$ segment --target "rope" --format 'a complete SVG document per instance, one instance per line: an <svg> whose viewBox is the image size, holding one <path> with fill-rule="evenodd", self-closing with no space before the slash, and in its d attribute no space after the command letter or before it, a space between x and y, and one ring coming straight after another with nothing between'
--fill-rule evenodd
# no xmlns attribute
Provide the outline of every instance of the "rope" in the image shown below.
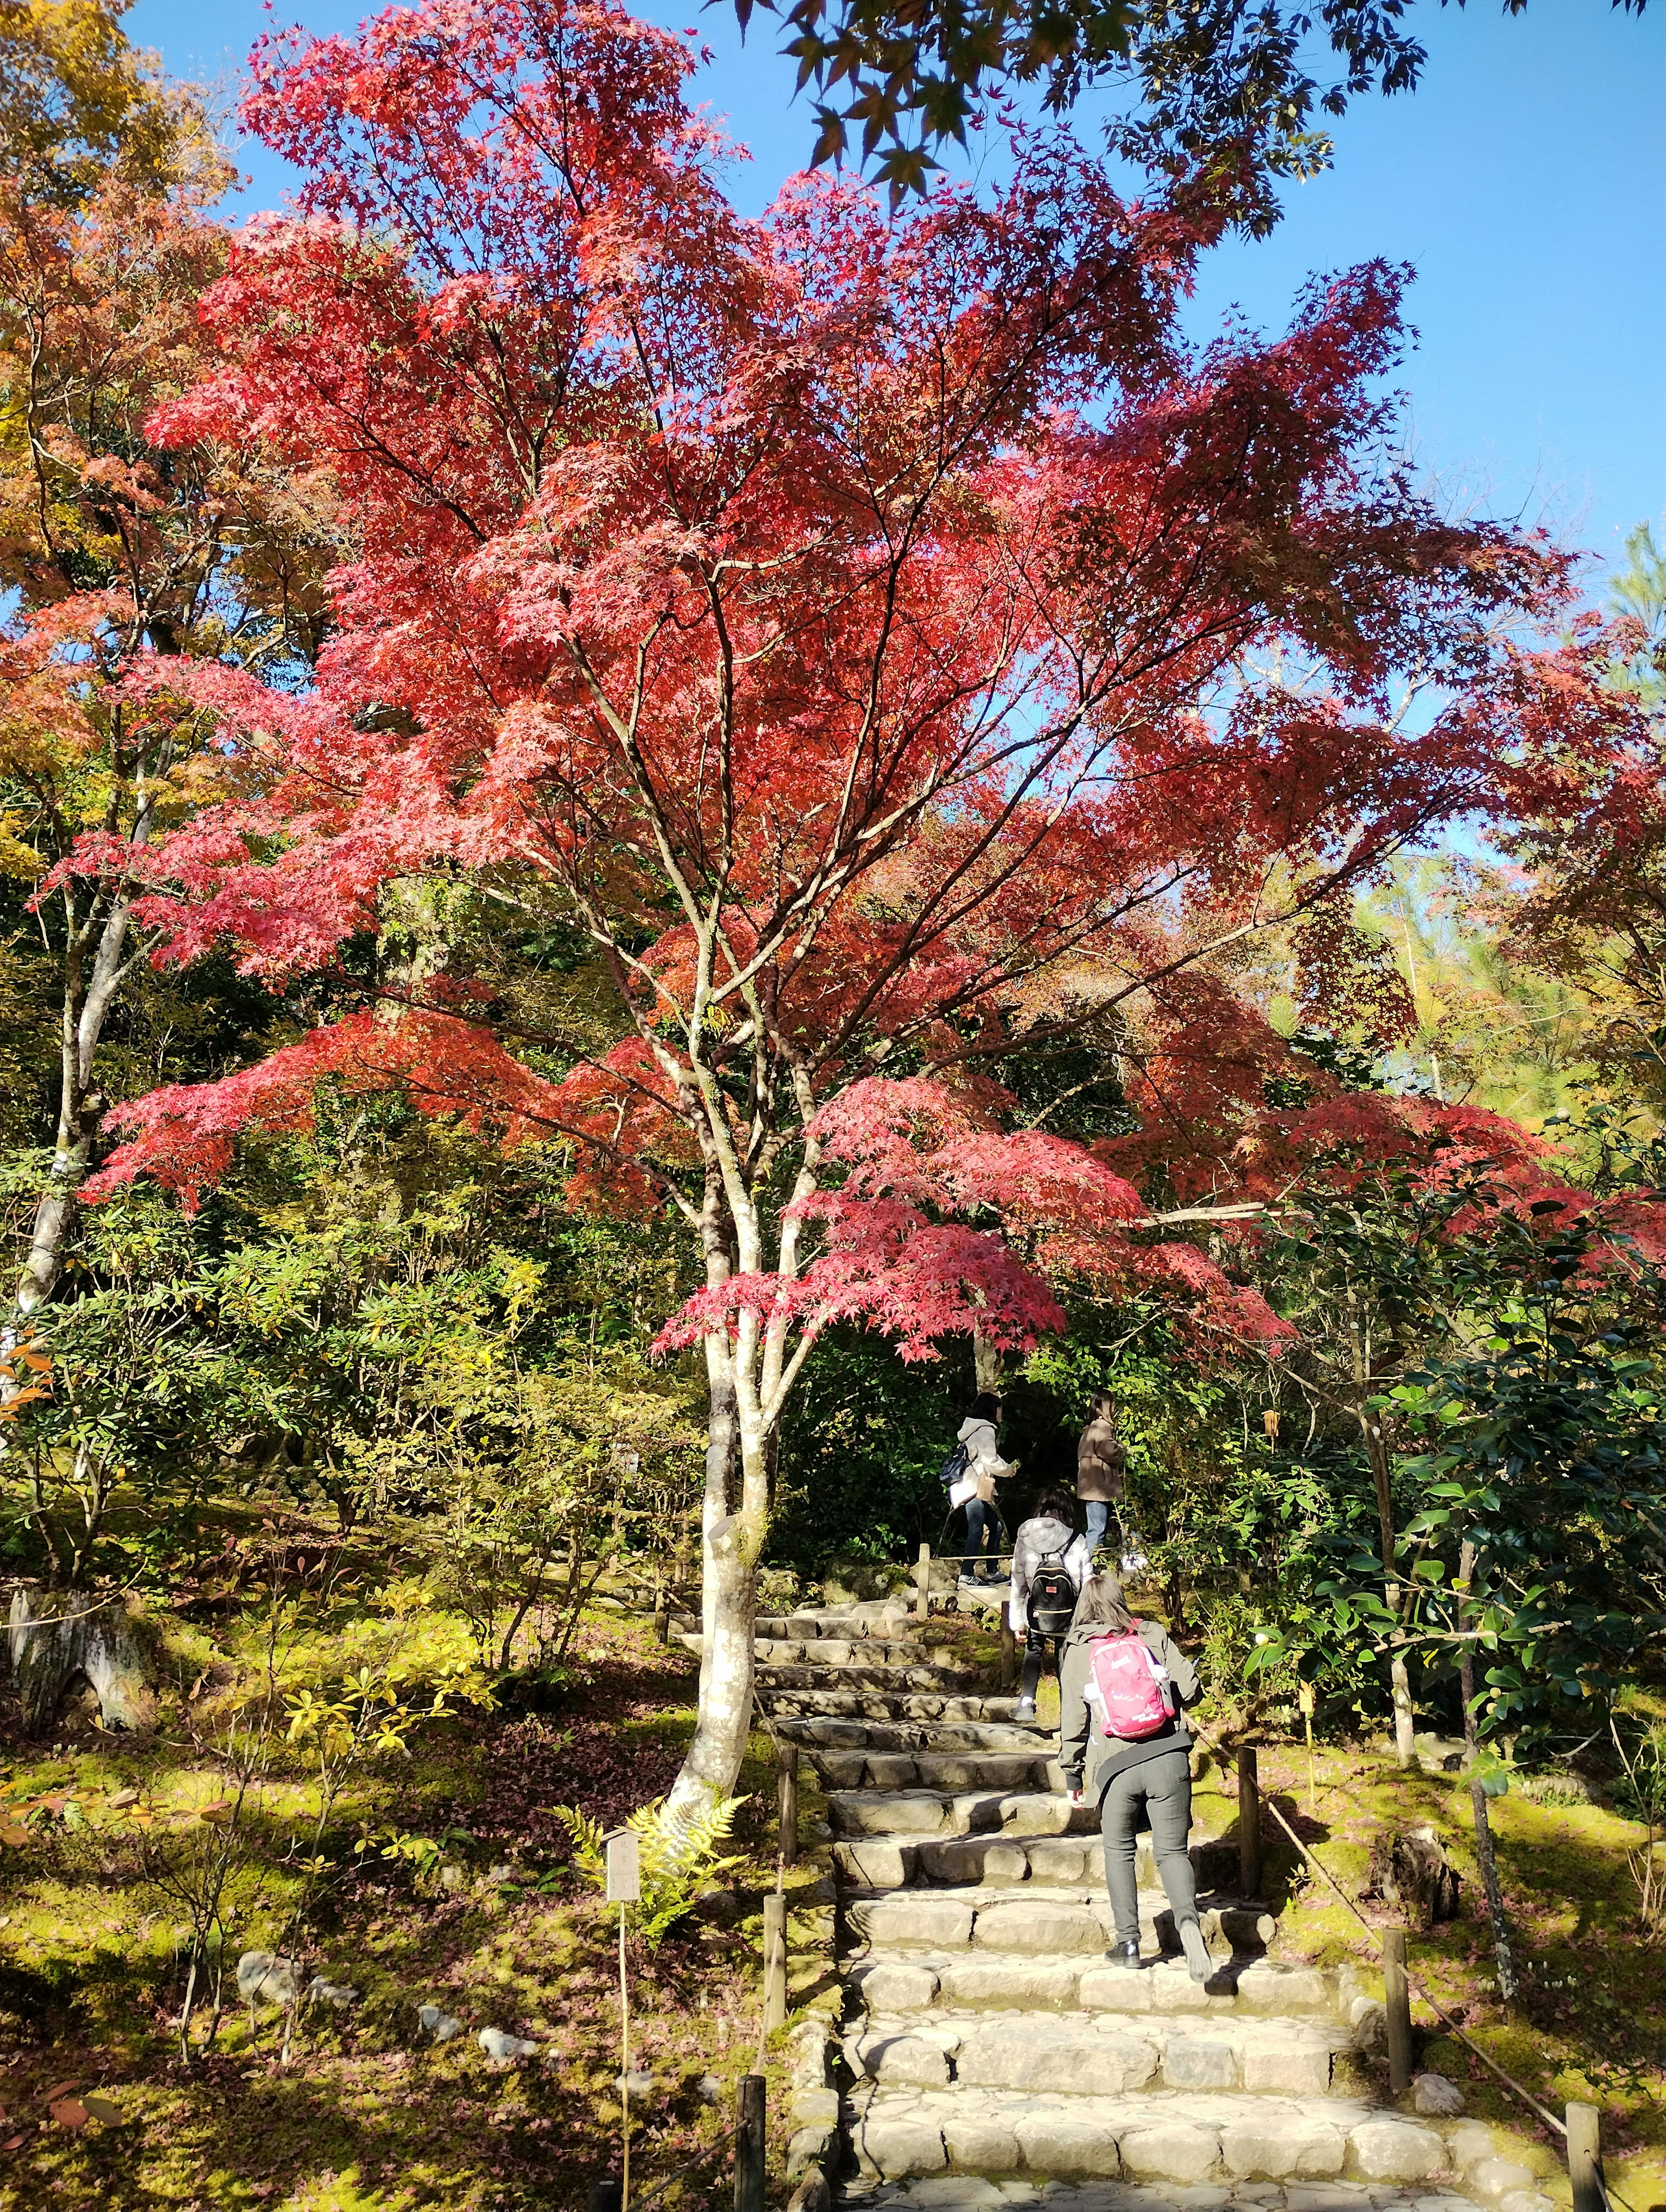
<svg viewBox="0 0 1666 2212"><path fill-rule="evenodd" d="M1475 2042L1408 1966L1406 1973L1407 1984L1437 2014L1452 2034L1543 2122L1566 2139L1566 2122L1543 2105ZM1331 1873L1304 1844L1269 1794L1261 1796L1260 1802L1271 1813L1310 1869L1322 1875L1380 1949L1381 1937ZM1189 1715L1187 1722L1195 1734L1225 1764L1228 1754ZM1604 2179L1602 2183L1605 2197L1627 2212L1634 2210Z"/></svg>
<svg viewBox="0 0 1666 2212"><path fill-rule="evenodd" d="M675 2181L708 2162L713 2156L736 2136L739 2131L739 2122L725 2130L714 2143L682 2166L661 2178L645 2196L632 2197L633 2212L641 2212L641 2209L650 2203Z"/></svg>

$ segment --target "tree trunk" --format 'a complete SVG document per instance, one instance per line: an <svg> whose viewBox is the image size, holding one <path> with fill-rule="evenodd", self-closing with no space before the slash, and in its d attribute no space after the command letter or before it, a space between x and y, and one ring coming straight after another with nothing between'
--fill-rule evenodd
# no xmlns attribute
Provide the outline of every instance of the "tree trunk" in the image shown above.
<svg viewBox="0 0 1666 2212"><path fill-rule="evenodd" d="M972 1332L972 1343L975 1386L976 1392L999 1394L1002 1376L1002 1354L999 1347L993 1344L978 1331Z"/></svg>
<svg viewBox="0 0 1666 2212"><path fill-rule="evenodd" d="M1396 1537L1391 1486L1391 1461L1379 1421L1369 1408L1361 1408L1359 1414L1375 1487L1379 1521L1379 1538L1385 1583L1385 1602L1391 1612L1397 1613L1402 1601L1402 1589L1394 1567ZM1391 1651L1389 1677L1395 1753L1398 1765L1408 1770L1414 1764L1414 1717L1407 1657L1402 1649ZM1396 1645L1402 1641L1402 1631L1391 1632L1390 1643Z"/></svg>
<svg viewBox="0 0 1666 2212"><path fill-rule="evenodd" d="M8 1632L11 1665L27 1726L44 1731L56 1722L66 1691L77 1675L83 1676L99 1698L102 1724L108 1729L143 1733L155 1723L155 1699L149 1684L146 1659L123 1601L70 1589L42 1592L21 1586L14 1592Z"/></svg>
<svg viewBox="0 0 1666 2212"><path fill-rule="evenodd" d="M702 1657L698 1714L695 1735L669 1798L668 1813L684 1826L733 1793L751 1733L754 1659L755 1567L757 1547L745 1515L730 1510L739 1431L731 1357L727 1347L708 1346L711 1393L702 1522Z"/></svg>
<svg viewBox="0 0 1666 2212"><path fill-rule="evenodd" d="M1493 1944L1500 1996L1508 2002L1517 1995L1516 1971L1491 1831L1488 1797L1479 1779L1471 1778L1470 1788L1477 1861L1486 1898ZM1473 1764L1479 1746L1473 1705L1475 1693L1473 1647L1466 1644L1462 1650L1460 1669L1465 1743ZM1466 1593L1459 1608L1459 1626L1466 1627L1473 1612L1468 1593L1476 1567L1476 1547L1468 1538L1462 1547L1458 1580Z"/></svg>
<svg viewBox="0 0 1666 2212"><path fill-rule="evenodd" d="M85 1181L107 1102L93 1084L95 1055L111 1007L132 962L126 957L132 898L131 879L124 873L100 927L97 918L100 893L84 918L77 919L73 890L65 891L67 937L61 1031L60 1104L52 1173L39 1200L28 1254L15 1293L16 1306L27 1316L51 1297L61 1267L63 1246L79 1190ZM149 842L154 821L154 799L143 787L126 850L136 857ZM88 974L84 957L96 931L97 946ZM165 774L168 760L166 752L157 771Z"/></svg>

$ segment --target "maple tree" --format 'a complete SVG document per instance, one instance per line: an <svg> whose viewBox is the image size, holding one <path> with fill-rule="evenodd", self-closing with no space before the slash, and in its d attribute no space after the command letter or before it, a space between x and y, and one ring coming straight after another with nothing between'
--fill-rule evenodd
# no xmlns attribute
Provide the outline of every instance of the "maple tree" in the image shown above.
<svg viewBox="0 0 1666 2212"><path fill-rule="evenodd" d="M858 135L861 157L896 193L921 190L946 146L987 120L988 107L1033 86L1047 111L1065 112L1091 88L1111 95L1104 131L1110 151L1158 173L1199 173L1248 233L1265 235L1279 220L1278 182L1320 173L1334 155L1329 125L1360 94L1414 90L1429 59L1405 0L1327 0L1322 9L1277 0L1210 0L1208 6L1151 0L733 0L744 34L759 5L781 20L783 52L799 64L799 85L817 88L815 161L843 155ZM1643 0L1611 0L1614 8L1641 15Z"/></svg>
<svg viewBox="0 0 1666 2212"><path fill-rule="evenodd" d="M246 231L204 301L216 371L152 419L164 441L259 441L297 472L328 473L353 550L331 579L335 630L304 692L205 662L180 675L241 782L155 843L142 916L178 963L229 945L251 976L333 969L343 1014L218 1084L170 1087L128 1109L97 1191L146 1173L191 1196L228 1167L239 1132L307 1127L318 1087L389 1088L483 1133L570 1147L572 1205L662 1210L694 1246L704 1283L660 1339L700 1349L708 1382L701 1720L672 1803L690 1819L732 1790L751 1719L752 1577L768 1523L772 1434L820 1328L860 1318L921 1358L955 1332L1015 1348L1061 1322L1052 1280L1075 1273L1168 1285L1201 1335L1279 1337L1285 1325L1172 1225L1197 1211L1151 1189L1155 1160L1020 1127L998 1073L1110 1031L1145 1058L1141 1111L1170 1113L1173 1071L1259 1066L1262 1037L1231 988L1235 951L1275 925L1296 943L1311 1009L1380 987L1344 919L1353 886L1444 820L1505 805L1511 752L1540 719L1602 712L1578 655L1519 641L1566 604L1566 568L1543 543L1434 513L1387 453L1400 277L1375 264L1311 289L1286 336L1186 347L1176 308L1221 218L1207 193L1129 205L1065 139L1019 137L1010 184L989 200L946 189L898 219L847 181L795 179L762 222L742 221L720 190L721 143L685 103L686 48L609 6L460 3L385 15L354 38L270 40L258 50L245 119L306 177L300 214ZM549 945L591 978L587 994L550 988ZM1398 711L1396 678L1414 664L1426 690L1418 715Z"/></svg>
<svg viewBox="0 0 1666 2212"><path fill-rule="evenodd" d="M26 179L32 196L67 208L79 204L114 173L131 186L157 193L217 158L200 99L188 88L165 82L151 58L133 48L122 32L123 0L0 0L0 174Z"/></svg>
<svg viewBox="0 0 1666 2212"><path fill-rule="evenodd" d="M204 743L209 726L167 677L167 664L198 654L292 674L316 647L324 611L317 579L328 507L302 479L274 474L245 440L160 449L146 435L150 410L200 376L209 362L196 302L223 264L226 234L208 212L231 176L198 104L141 76L112 15L76 2L29 15L43 39L37 76L58 71L57 103L34 87L56 135L17 145L0 131L0 580L21 611L0 647L0 873L29 887L37 927L57 970L58 1066L56 1142L16 1298L27 1313L52 1292L70 1213L108 1103L99 1061L112 1012L144 957L132 912L154 833L179 822L218 782L222 759Z"/></svg>
<svg viewBox="0 0 1666 2212"><path fill-rule="evenodd" d="M1629 565L1614 581L1614 622L1592 637L1591 649L1607 651L1609 692L1629 714L1601 738L1589 728L1550 726L1535 734L1535 799L1499 842L1513 866L1511 878L1495 889L1488 913L1511 957L1579 993L1589 1005L1595 1060L1623 1097L1645 1107L1657 1124L1666 1097L1666 568L1646 526L1628 539Z"/></svg>

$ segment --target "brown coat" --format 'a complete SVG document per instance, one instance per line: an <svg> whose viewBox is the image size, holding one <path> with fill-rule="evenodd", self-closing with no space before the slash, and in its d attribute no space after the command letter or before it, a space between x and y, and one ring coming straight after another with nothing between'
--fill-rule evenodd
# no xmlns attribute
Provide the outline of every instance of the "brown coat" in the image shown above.
<svg viewBox="0 0 1666 2212"><path fill-rule="evenodd" d="M1076 1494L1079 1499L1091 1502L1114 1502L1122 1497L1126 1474L1126 1455L1112 1423L1103 1416L1096 1416L1084 1431L1079 1443Z"/></svg>

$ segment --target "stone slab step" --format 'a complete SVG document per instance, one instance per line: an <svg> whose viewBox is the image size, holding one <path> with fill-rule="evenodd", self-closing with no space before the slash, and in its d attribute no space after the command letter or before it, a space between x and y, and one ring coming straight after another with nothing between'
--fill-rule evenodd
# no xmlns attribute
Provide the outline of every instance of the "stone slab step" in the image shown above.
<svg viewBox="0 0 1666 2212"><path fill-rule="evenodd" d="M1052 1759L1057 1750L1057 1732L1034 1723L967 1722L958 1723L832 1718L814 1718L786 1721L780 1730L783 1736L814 1750L869 1750L884 1753L1013 1753Z"/></svg>
<svg viewBox="0 0 1666 2212"><path fill-rule="evenodd" d="M755 1636L803 1641L825 1636L847 1639L873 1637L896 1638L912 1634L917 1625L909 1607L894 1601L836 1612L815 1607L788 1615L756 1615ZM669 1617L669 1632L677 1637L699 1636L702 1629L699 1614L678 1613Z"/></svg>
<svg viewBox="0 0 1666 2212"><path fill-rule="evenodd" d="M1148 2015L1310 2017L1330 2025L1336 2020L1335 1977L1311 1966L1287 1964L1261 1956L1221 1955L1208 1985L1194 1983L1182 1958L1161 1958L1134 1972L1092 1954L1006 1954L912 1950L871 1953L847 1962L846 1979L862 2008L894 2017L933 2008L1109 2013L1140 2021Z"/></svg>
<svg viewBox="0 0 1666 2212"><path fill-rule="evenodd" d="M825 1635L842 1638L868 1637L894 1637L910 1634L916 1624L909 1607L897 1601L869 1604L852 1609L806 1608L789 1615L756 1617L755 1630L759 1636L781 1636L801 1639Z"/></svg>
<svg viewBox="0 0 1666 2212"><path fill-rule="evenodd" d="M874 1686L854 1686L850 1670L844 1670L838 1687L774 1685L762 1680L757 1688L772 1717L793 1719L835 1717L915 1723L942 1720L955 1723L1013 1723L1016 1717L1018 1696L973 1691L922 1692L899 1686L893 1674Z"/></svg>
<svg viewBox="0 0 1666 2212"><path fill-rule="evenodd" d="M1042 1746L1032 1744L1015 1751L917 1749L903 1752L872 1749L837 1750L814 1748L810 1756L826 1787L836 1790L863 1788L885 1791L924 1789L953 1791L1017 1790L1033 1793L1063 1792L1063 1771Z"/></svg>
<svg viewBox="0 0 1666 2212"><path fill-rule="evenodd" d="M976 1691L979 1686L975 1671L919 1659L914 1664L869 1666L856 1656L846 1664L823 1666L760 1664L755 1676L761 1692L792 1691L827 1692L830 1688L877 1691L889 1694L935 1692L940 1695ZM853 1653L860 1652L860 1646L852 1646Z"/></svg>
<svg viewBox="0 0 1666 2212"><path fill-rule="evenodd" d="M1104 1955L1115 1936L1114 1920L1104 1889L985 1887L847 1893L842 1908L850 1954L907 1949ZM1198 1917L1213 1945L1228 1944L1234 1957L1258 1956L1276 1936L1276 1923L1268 1915L1200 1899ZM1163 1893L1146 1890L1140 1895L1142 1936L1166 1950L1177 1948Z"/></svg>
<svg viewBox="0 0 1666 2212"><path fill-rule="evenodd" d="M907 2089L862 2084L847 2098L850 2141L864 2173L884 2179L958 2171L984 2176L1170 2182L1185 2186L1236 2180L1321 2182L1343 2177L1401 2186L1436 2182L1449 2172L1448 2143L1436 2125L1376 2111L1352 2099L1303 2100L1178 2091L1080 2095L988 2088L970 2098L949 2089Z"/></svg>
<svg viewBox="0 0 1666 2212"><path fill-rule="evenodd" d="M1001 1832L1023 1836L1097 1835L1100 1826L1097 1808L1091 1804L1073 1805L1061 1791L996 1788L958 1790L916 1788L890 1791L877 1789L832 1790L828 1795L829 1816L836 1836L946 1837Z"/></svg>
<svg viewBox="0 0 1666 2212"><path fill-rule="evenodd" d="M1097 1828L1078 1820L1074 1834L1031 1834L1016 1828L924 1839L911 1834L882 1833L847 1838L834 1844L835 1863L846 1881L870 1889L899 1889L909 1887L997 1884L1006 1887L1028 1881L1063 1886L1103 1886L1103 1845ZM1150 1836L1142 1832L1136 1839L1136 1881L1143 1887L1155 1887L1158 1880ZM1201 1840L1188 1853L1201 1888L1211 1888L1209 1873L1219 1855L1214 1844Z"/></svg>
<svg viewBox="0 0 1666 2212"><path fill-rule="evenodd" d="M842 2052L854 2076L890 2087L1008 2089L1117 2096L1156 2088L1327 2099L1331 2092L1333 2057L1353 2048L1351 2033L1335 2021L1226 2014L1203 2020L1158 2014L1134 2014L1104 2010L1069 2014L941 2009L909 2015L873 2012L846 2036Z"/></svg>
<svg viewBox="0 0 1666 2212"><path fill-rule="evenodd" d="M960 1655L949 1643L930 1644L924 1638L897 1638L870 1637L836 1638L828 1634L806 1639L755 1637L754 1653L758 1663L804 1665L830 1668L858 1664L866 1667L905 1667L923 1663L953 1667ZM702 1636L683 1638L693 1650L703 1647Z"/></svg>
<svg viewBox="0 0 1666 2212"><path fill-rule="evenodd" d="M960 1656L954 1646L946 1644L927 1644L923 1639L864 1638L800 1639L755 1636L754 1657L758 1666L802 1668L818 1672L860 1666L866 1668L905 1668L924 1664L954 1668ZM676 1639L694 1654L703 1655L706 1638L697 1629L678 1633Z"/></svg>
<svg viewBox="0 0 1666 2212"><path fill-rule="evenodd" d="M1012 2178L999 2183L951 2171L909 2182L885 2183L858 2177L843 2182L839 2200L851 2212L1027 2212L1045 2203L1045 2212L1477 2212L1474 2200L1427 2182L1401 2187L1344 2180L1280 2183L1227 2179L1216 2184L1186 2185L1103 2180L1038 2182ZM1544 2212L1548 2212L1550 2199L1539 2200Z"/></svg>

